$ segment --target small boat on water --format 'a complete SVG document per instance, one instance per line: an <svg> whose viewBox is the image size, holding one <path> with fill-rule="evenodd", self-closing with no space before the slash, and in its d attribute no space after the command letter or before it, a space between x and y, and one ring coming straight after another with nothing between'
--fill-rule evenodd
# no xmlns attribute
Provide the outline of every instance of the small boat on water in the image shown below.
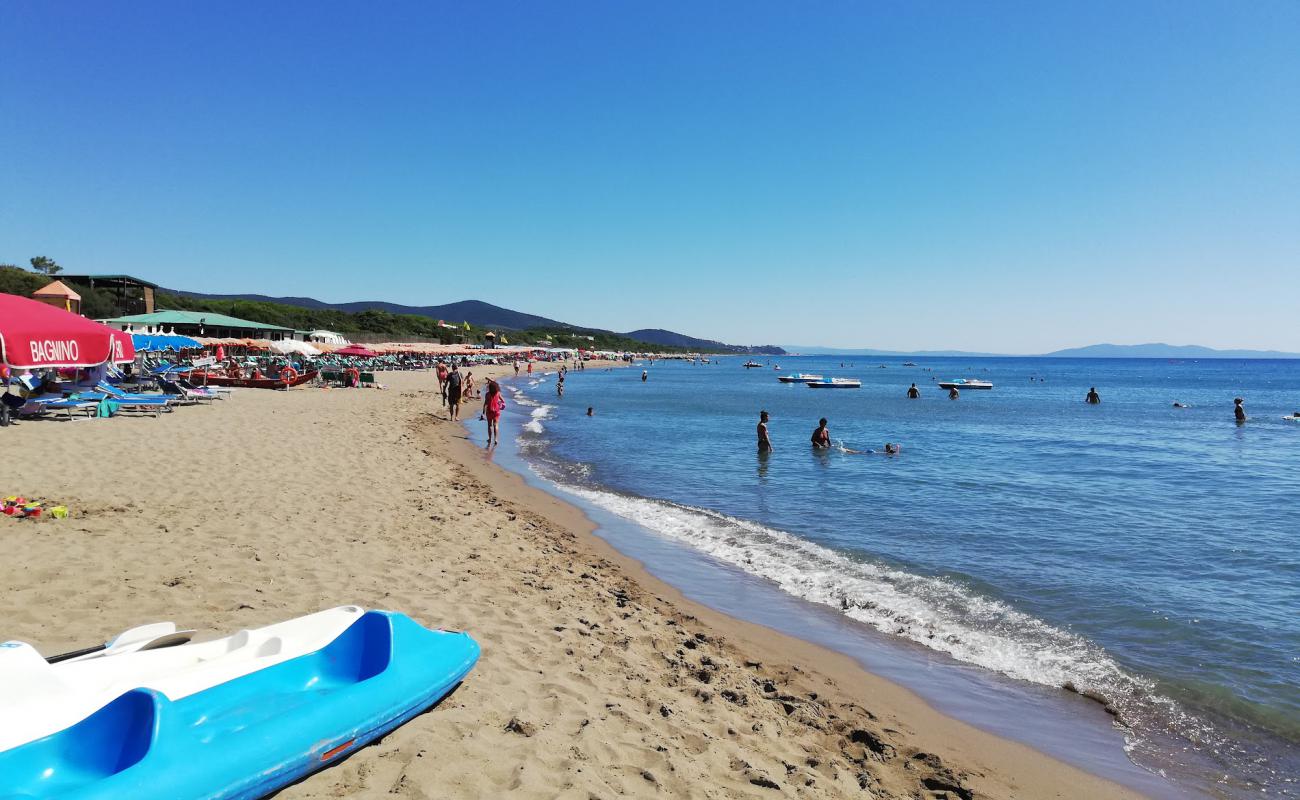
<svg viewBox="0 0 1300 800"><path fill-rule="evenodd" d="M757 362L751 360L743 364L744 367L748 369L751 368L759 368L763 366L763 365Z"/></svg>
<svg viewBox="0 0 1300 800"><path fill-rule="evenodd" d="M959 379L959 380L948 382L940 382L938 386L945 389L951 389L955 388L959 390L966 389L973 389L991 390L993 386L992 382L973 379Z"/></svg>
<svg viewBox="0 0 1300 800"><path fill-rule="evenodd" d="M840 378L836 377L828 381L824 380L812 381L805 383L811 388L834 388L845 389L849 388L856 389L861 387L861 380L850 378Z"/></svg>
<svg viewBox="0 0 1300 800"><path fill-rule="evenodd" d="M778 376L778 380L783 383L806 383L814 381L824 381L824 376L816 374L797 373L792 375Z"/></svg>
<svg viewBox="0 0 1300 800"><path fill-rule="evenodd" d="M190 631L177 631L172 623L157 623L130 630L103 646L47 659L25 642L0 642L0 768L6 797L94 799L155 797L188 800L261 798L338 761L422 713L455 688L479 659L479 646L468 634L427 629L402 614L345 606L202 643L188 643Z"/></svg>
<svg viewBox="0 0 1300 800"><path fill-rule="evenodd" d="M902 366L914 367L918 365L914 362L907 361L909 362L903 362Z"/></svg>

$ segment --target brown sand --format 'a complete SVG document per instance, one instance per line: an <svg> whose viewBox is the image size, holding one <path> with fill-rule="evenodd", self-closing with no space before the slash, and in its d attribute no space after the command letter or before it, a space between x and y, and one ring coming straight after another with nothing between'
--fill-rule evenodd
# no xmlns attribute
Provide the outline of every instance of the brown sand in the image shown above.
<svg viewBox="0 0 1300 800"><path fill-rule="evenodd" d="M0 637L29 640L48 653L85 646L135 624L168 619L216 636L346 603L404 611L425 625L469 630L483 646L483 658L461 688L436 708L343 762L286 790L279 797L638 797L1119 798L1133 792L943 716L905 690L861 670L845 657L694 605L597 539L582 513L489 464L482 450L440 412L432 374L386 373L389 390L239 390L230 400L155 418L26 423L0 432L10 456L0 463L0 494L18 493L68 503L74 518L33 522L0 519L4 605Z"/></svg>

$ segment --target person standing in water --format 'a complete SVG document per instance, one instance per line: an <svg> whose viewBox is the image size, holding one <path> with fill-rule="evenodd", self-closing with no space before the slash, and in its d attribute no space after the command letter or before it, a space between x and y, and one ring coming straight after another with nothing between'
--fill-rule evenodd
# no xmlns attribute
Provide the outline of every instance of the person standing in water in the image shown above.
<svg viewBox="0 0 1300 800"><path fill-rule="evenodd" d="M917 399L921 396L919 390L914 382L913 382L907 392L907 397L910 399Z"/></svg>
<svg viewBox="0 0 1300 800"><path fill-rule="evenodd" d="M828 428L827 429L828 421L826 418L820 418L818 427L812 432L811 440L812 446L816 449L829 449L831 446L831 440Z"/></svg>
<svg viewBox="0 0 1300 800"><path fill-rule="evenodd" d="M957 388L955 386L949 389L949 395L948 395L951 400L955 400L959 398L960 394Z"/></svg>
<svg viewBox="0 0 1300 800"><path fill-rule="evenodd" d="M1086 396L1085 402L1088 404L1101 404L1101 399L1095 388L1092 386Z"/></svg>
<svg viewBox="0 0 1300 800"><path fill-rule="evenodd" d="M648 379L648 370L643 370L642 374L641 375L641 380L645 383Z"/></svg>
<svg viewBox="0 0 1300 800"><path fill-rule="evenodd" d="M1244 399L1239 397L1234 399L1234 416L1237 423L1243 423L1248 419L1243 405Z"/></svg>
<svg viewBox="0 0 1300 800"><path fill-rule="evenodd" d="M757 427L758 448L759 454L772 452L773 448L768 435L768 428L769 414L766 410L760 412L760 420Z"/></svg>
<svg viewBox="0 0 1300 800"><path fill-rule="evenodd" d="M482 417L487 420L488 432L488 446L499 443L499 420L505 406L505 402L498 383L494 380L487 380L487 391L484 398Z"/></svg>

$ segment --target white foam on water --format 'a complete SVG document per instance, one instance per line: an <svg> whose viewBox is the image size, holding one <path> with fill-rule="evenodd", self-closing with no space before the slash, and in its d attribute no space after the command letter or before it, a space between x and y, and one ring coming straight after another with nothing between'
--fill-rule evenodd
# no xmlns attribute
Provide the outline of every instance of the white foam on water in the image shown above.
<svg viewBox="0 0 1300 800"><path fill-rule="evenodd" d="M545 404L533 409L530 416L534 419L544 419L550 416L554 406Z"/></svg>
<svg viewBox="0 0 1300 800"><path fill-rule="evenodd" d="M1159 694L1151 681L1125 672L1104 649L1085 638L1056 627L946 577L913 574L890 565L838 552L780 530L704 509L567 484L561 488L653 532L691 546L723 562L769 580L792 596L838 609L851 618L947 654L960 661L983 667L1013 678L1056 688L1068 687L1106 703L1131 732L1138 727L1181 734L1200 744L1213 745L1220 737L1205 722L1181 709L1174 701Z"/></svg>
<svg viewBox="0 0 1300 800"><path fill-rule="evenodd" d="M521 429L531 433L540 434L544 431L544 427L540 421L536 419L533 419L523 425Z"/></svg>

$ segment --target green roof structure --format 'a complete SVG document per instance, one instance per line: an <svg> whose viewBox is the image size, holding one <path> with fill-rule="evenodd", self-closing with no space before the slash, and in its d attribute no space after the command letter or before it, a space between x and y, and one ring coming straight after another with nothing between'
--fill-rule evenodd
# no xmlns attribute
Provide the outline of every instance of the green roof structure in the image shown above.
<svg viewBox="0 0 1300 800"><path fill-rule="evenodd" d="M135 326L182 325L201 325L209 327L238 328L292 332L292 328L272 324L241 319L217 313L174 310L166 310L147 314L133 315L104 320L101 321L109 325L128 324Z"/></svg>
<svg viewBox="0 0 1300 800"><path fill-rule="evenodd" d="M175 310L165 310L152 313L123 316L99 321L107 325L125 330L129 328L138 332L151 328L165 329L186 335L222 338L229 337L277 340L294 337L293 328L242 319L218 313Z"/></svg>

